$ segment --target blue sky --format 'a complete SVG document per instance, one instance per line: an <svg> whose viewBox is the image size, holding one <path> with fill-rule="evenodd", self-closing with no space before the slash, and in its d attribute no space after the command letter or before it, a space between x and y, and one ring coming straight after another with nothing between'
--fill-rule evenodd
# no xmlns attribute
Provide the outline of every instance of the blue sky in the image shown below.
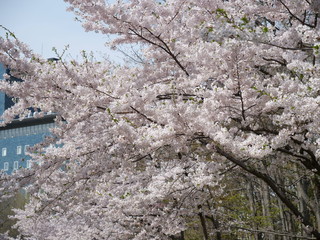
<svg viewBox="0 0 320 240"><path fill-rule="evenodd" d="M22 41L26 43L37 53L46 58L55 56L51 49L54 47L61 51L69 44L68 58L80 59L80 50L93 51L95 55L98 59L108 56L116 62L120 62L122 57L120 53L111 51L105 44L108 40L107 36L90 32L85 32L80 23L74 20L75 16L70 12L66 11L67 4L62 0L0 0L0 24L9 29ZM0 31L3 36L4 32Z"/></svg>

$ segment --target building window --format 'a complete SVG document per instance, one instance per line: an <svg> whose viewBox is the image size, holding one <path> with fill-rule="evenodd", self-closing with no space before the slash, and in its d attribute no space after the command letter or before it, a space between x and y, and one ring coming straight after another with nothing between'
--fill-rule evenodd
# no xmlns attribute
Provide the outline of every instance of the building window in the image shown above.
<svg viewBox="0 0 320 240"><path fill-rule="evenodd" d="M13 169L16 170L18 169L19 165L18 161L14 161L14 164Z"/></svg>
<svg viewBox="0 0 320 240"><path fill-rule="evenodd" d="M25 145L24 148L24 152L26 153L28 151L29 145Z"/></svg>
<svg viewBox="0 0 320 240"><path fill-rule="evenodd" d="M2 156L6 156L7 154L7 148L2 148Z"/></svg>
<svg viewBox="0 0 320 240"><path fill-rule="evenodd" d="M22 153L22 146L17 146L17 155L23 154Z"/></svg>
<svg viewBox="0 0 320 240"><path fill-rule="evenodd" d="M25 167L30 168L31 168L32 165L31 160L27 160L27 166Z"/></svg>
<svg viewBox="0 0 320 240"><path fill-rule="evenodd" d="M8 162L4 162L4 171L8 171L9 169L9 163Z"/></svg>

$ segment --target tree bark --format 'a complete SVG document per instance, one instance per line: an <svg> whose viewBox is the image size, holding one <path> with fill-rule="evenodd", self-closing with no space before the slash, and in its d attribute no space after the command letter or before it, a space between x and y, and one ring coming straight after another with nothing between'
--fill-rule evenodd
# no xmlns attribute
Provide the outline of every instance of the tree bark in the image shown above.
<svg viewBox="0 0 320 240"><path fill-rule="evenodd" d="M261 193L262 201L262 212L268 225L267 229L271 232L274 232L274 228L270 211L271 207L270 202L270 192L268 186L265 182L261 181L261 187L262 195ZM267 234L267 238L265 239L273 240L275 239L275 235L271 233L269 234Z"/></svg>
<svg viewBox="0 0 320 240"><path fill-rule="evenodd" d="M275 193L280 199L288 208L295 216L298 220L299 218L301 222L306 228L310 229L310 233L318 240L320 240L320 232L315 228L313 224L309 219L304 217L304 216L294 204L287 196L283 189L279 188L277 183L270 176L265 173L258 171L258 170L247 165L242 161L234 157L217 146L215 146L215 148L217 152L218 153L226 158L230 161L237 165L247 172L264 181Z"/></svg>
<svg viewBox="0 0 320 240"><path fill-rule="evenodd" d="M256 211L254 195L254 188L252 182L248 177L248 181L246 185L247 192L247 196L249 201L249 205L252 218L253 220L256 216ZM259 240L259 234L256 230L254 233L254 238L255 240ZM253 229L258 230L258 227L256 222L254 220L253 222Z"/></svg>
<svg viewBox="0 0 320 240"><path fill-rule="evenodd" d="M202 212L202 206L199 205L198 207L199 211L198 215L200 219L202 229L204 237L205 240L209 240L209 236L206 224L205 218Z"/></svg>

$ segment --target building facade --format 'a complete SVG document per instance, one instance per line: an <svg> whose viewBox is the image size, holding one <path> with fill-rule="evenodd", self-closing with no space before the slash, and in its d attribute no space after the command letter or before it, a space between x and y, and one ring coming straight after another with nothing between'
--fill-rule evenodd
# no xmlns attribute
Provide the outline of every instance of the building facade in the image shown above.
<svg viewBox="0 0 320 240"><path fill-rule="evenodd" d="M50 135L50 128L54 127L54 122L55 114L45 114L45 116L41 118L35 118L32 113L28 117L21 121L17 119L11 123L4 127L0 127L0 171L3 171L8 174L13 174L11 173L20 168L31 168L32 164L30 158L27 154L29 148L40 142L44 140L45 136ZM10 97L3 93L0 93L0 115L2 115L5 110L13 106L14 102ZM3 74L7 71L4 66L0 64L0 79L4 82ZM22 81L21 80L13 78L9 80L17 81L15 80Z"/></svg>

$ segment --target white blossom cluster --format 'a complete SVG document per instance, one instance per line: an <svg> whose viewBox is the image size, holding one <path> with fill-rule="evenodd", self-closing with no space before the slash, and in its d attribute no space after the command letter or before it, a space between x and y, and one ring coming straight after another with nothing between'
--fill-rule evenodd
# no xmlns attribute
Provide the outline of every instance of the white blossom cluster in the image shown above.
<svg viewBox="0 0 320 240"><path fill-rule="evenodd" d="M14 175L1 177L1 194L10 192L26 186L30 195L30 201L23 210L17 210L17 227L25 239L108 239L112 240L121 239L170 239L188 228L188 219L206 213L200 206L224 194L224 172L231 163L265 181L279 195L276 187L266 175L263 164L268 161L269 165L299 163L302 169L319 177L320 107L319 28L314 18L318 11L318 1L312 1L312 7L307 1L203 0L170 0L164 1L142 0L115 1L111 3L101 0L64 0L71 5L69 10L82 17L85 30L117 35L111 44L116 47L122 44L142 44L141 61L131 66L114 66L111 62L71 61L47 62L14 37L0 37L0 62L12 67L12 74L25 80L18 83L0 82L0 90L19 99L18 103L2 115L4 125L30 107L58 113L53 134L57 146L44 152L42 144L32 156L34 161L43 163L30 170L21 170ZM320 230L314 227L311 233L318 238ZM210 87L198 87L211 78ZM296 217L301 217L289 203ZM303 10L309 14L303 21ZM311 225L305 220L301 220L303 225Z"/></svg>

